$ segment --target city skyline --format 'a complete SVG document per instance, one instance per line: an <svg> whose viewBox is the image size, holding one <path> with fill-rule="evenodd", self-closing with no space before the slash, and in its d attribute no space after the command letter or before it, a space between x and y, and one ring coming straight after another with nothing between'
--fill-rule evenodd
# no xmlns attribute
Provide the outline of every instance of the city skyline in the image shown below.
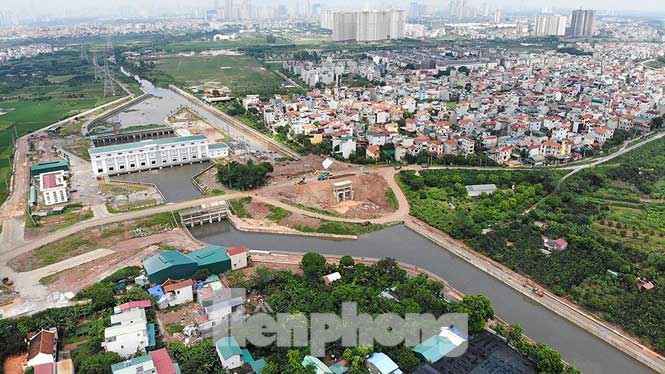
<svg viewBox="0 0 665 374"><path fill-rule="evenodd" d="M198 10L215 8L215 3L224 8L224 1L204 0L194 0L185 2L181 0L138 0L134 1L122 0L98 4L83 0L55 0L46 4L34 1L6 0L3 5L3 11L19 13L22 18L39 17L64 18L125 17L155 17L167 15L184 15ZM575 0L565 0L551 1L543 0L526 2L522 0L477 0L470 2L479 6L485 4L508 11L518 12L531 11L536 12L544 8L569 11L580 8L604 11L624 11L632 13L649 13L654 16L658 16L658 11L665 13L659 0L647 0L636 3L625 0L589 0L585 1ZM320 2L310 0L310 4L320 3L322 7L333 8L337 10L360 10L364 8L374 9L391 7L408 10L412 0L395 0L386 2L373 0L368 0L360 2L347 0L337 0ZM288 0L273 2L262 0L256 0L252 2L257 6L271 6L286 5L290 8L300 8L304 0ZM430 0L418 1L429 6L436 10L447 12L451 1L439 2Z"/></svg>

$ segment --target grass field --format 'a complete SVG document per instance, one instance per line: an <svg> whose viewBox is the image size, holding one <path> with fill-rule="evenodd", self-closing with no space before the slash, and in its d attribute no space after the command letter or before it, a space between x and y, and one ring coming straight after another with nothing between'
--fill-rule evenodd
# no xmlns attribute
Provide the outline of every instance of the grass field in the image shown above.
<svg viewBox="0 0 665 374"><path fill-rule="evenodd" d="M91 66L80 61L77 53L65 51L52 54L42 55L28 59L23 59L9 62L0 67L0 94L6 98L0 102L0 155L0 203L6 199L8 193L5 178L9 181L11 174L11 166L9 158L12 153L14 137L19 137L65 118L72 116L91 108L112 101L118 97L103 97L103 83L93 79ZM28 77L18 77L22 74L28 74Z"/></svg>
<svg viewBox="0 0 665 374"><path fill-rule="evenodd" d="M177 82L186 85L197 85L209 82L218 82L232 89L235 94L272 91L281 87L281 79L275 73L265 68L254 58L247 56L194 56L192 57L169 57L158 60L157 72L170 76Z"/></svg>
<svg viewBox="0 0 665 374"><path fill-rule="evenodd" d="M265 37L258 37L254 38L244 38L232 40L213 41L211 40L195 40L170 42L158 47L166 52L174 53L183 52L197 52L209 50L213 50L231 48L238 48L254 46L260 46L264 45L269 46L274 46L282 44L289 43L288 40L282 38L278 38L276 43L268 44Z"/></svg>

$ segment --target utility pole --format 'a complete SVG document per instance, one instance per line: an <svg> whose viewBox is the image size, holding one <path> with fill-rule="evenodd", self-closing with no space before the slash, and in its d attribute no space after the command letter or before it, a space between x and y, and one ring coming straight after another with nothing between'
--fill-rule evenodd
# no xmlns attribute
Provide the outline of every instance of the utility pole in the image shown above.
<svg viewBox="0 0 665 374"><path fill-rule="evenodd" d="M110 95L115 97L116 95L115 87L112 79L108 65L108 59L105 59L104 64L104 97L106 97Z"/></svg>
<svg viewBox="0 0 665 374"><path fill-rule="evenodd" d="M99 70L99 68L96 51L93 51L92 54L92 61L94 77L95 80L99 80L101 78Z"/></svg>
<svg viewBox="0 0 665 374"><path fill-rule="evenodd" d="M83 61L85 61L87 63L89 62L87 52L85 46L86 45L81 45L80 59Z"/></svg>

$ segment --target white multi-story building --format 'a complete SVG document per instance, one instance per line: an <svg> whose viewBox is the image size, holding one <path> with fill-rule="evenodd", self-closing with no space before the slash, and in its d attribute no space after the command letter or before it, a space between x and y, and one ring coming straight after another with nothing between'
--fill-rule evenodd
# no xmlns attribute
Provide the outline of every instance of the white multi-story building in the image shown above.
<svg viewBox="0 0 665 374"><path fill-rule="evenodd" d="M133 309L111 316L111 326L105 329L104 334L104 340L101 346L108 352L114 352L123 357L128 357L132 356L138 352L145 352L147 347L154 346L154 324L147 324L147 319L143 309Z"/></svg>
<svg viewBox="0 0 665 374"><path fill-rule="evenodd" d="M550 15L546 16L537 17L536 19L534 32L536 36L561 36L565 35L566 31L567 21L567 17L559 15Z"/></svg>
<svg viewBox="0 0 665 374"><path fill-rule="evenodd" d="M321 19L320 24L321 22L321 28L332 30L333 28L333 11L331 10L322 10L321 13Z"/></svg>
<svg viewBox="0 0 665 374"><path fill-rule="evenodd" d="M40 174L39 178L40 182L40 190L43 195L45 205L53 205L67 202L69 198L67 191L67 184L64 177L64 171L60 170L55 172Z"/></svg>
<svg viewBox="0 0 665 374"><path fill-rule="evenodd" d="M344 12L335 12L333 15L333 41L376 41L392 39L400 39L405 37L405 14L403 10L376 10L374 11Z"/></svg>
<svg viewBox="0 0 665 374"><path fill-rule="evenodd" d="M91 159L93 174L97 176L114 175L152 169L204 161L209 159L208 139L202 135L187 136L170 138L147 140L139 142L98 147L88 149Z"/></svg>

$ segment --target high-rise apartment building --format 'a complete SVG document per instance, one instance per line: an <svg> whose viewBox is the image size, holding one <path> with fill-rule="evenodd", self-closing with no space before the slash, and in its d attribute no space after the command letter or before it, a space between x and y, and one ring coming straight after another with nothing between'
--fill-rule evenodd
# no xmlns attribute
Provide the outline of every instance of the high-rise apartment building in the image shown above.
<svg viewBox="0 0 665 374"><path fill-rule="evenodd" d="M375 11L339 12L333 12L333 41L374 41L403 38L405 34L405 13L401 10L377 10Z"/></svg>
<svg viewBox="0 0 665 374"><path fill-rule="evenodd" d="M537 36L564 36L566 32L567 20L567 16L555 15L550 15L546 16L541 16L536 18L534 33Z"/></svg>
<svg viewBox="0 0 665 374"><path fill-rule="evenodd" d="M332 30L333 28L333 13L335 13L331 10L327 10L323 9L325 10L321 10L321 14L320 18L321 28Z"/></svg>
<svg viewBox="0 0 665 374"><path fill-rule="evenodd" d="M582 36L589 37L593 35L594 27L594 18L595 12L592 10L587 10L579 9L573 11L571 20L570 31L570 36Z"/></svg>

